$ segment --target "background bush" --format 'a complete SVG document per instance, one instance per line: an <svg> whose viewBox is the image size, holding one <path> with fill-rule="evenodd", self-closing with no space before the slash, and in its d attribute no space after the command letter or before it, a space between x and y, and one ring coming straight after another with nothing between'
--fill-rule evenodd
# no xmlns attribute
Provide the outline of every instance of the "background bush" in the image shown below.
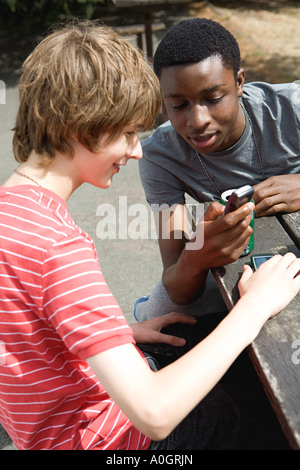
<svg viewBox="0 0 300 470"><path fill-rule="evenodd" d="M75 16L82 16L88 18L92 17L97 6L105 4L111 3L111 0L0 0L0 28L13 30L18 29L18 31L29 31L30 29L39 25L49 25L54 22L56 23L62 20L66 17Z"/></svg>

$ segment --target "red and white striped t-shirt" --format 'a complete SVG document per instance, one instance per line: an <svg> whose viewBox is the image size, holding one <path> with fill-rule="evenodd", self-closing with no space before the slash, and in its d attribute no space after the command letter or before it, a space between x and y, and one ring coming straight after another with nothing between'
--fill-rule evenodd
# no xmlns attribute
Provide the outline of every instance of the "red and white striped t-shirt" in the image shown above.
<svg viewBox="0 0 300 470"><path fill-rule="evenodd" d="M127 343L134 343L132 333L119 306L110 291L101 272L93 242L87 234L78 228L68 212L65 202L51 191L27 185L10 188L0 188L0 421L11 437L16 446L21 449L143 449L148 447L150 441L136 429L108 395L84 359L110 348Z"/></svg>

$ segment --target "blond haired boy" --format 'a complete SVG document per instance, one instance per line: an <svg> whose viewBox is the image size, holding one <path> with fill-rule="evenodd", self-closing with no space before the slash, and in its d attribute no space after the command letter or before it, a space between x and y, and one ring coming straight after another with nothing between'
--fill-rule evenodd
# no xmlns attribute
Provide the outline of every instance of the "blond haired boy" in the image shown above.
<svg viewBox="0 0 300 470"><path fill-rule="evenodd" d="M282 310L300 289L299 262L294 255L276 256L254 274L247 266L240 282L241 301L209 336L175 362L157 371L151 369L135 343L167 341L172 344L180 344L180 339L161 335L160 328L174 322L193 323L193 319L177 313L129 327L102 274L93 242L73 221L65 202L84 181L103 189L109 187L113 178L130 159L139 159L142 155L137 130L151 126L161 106L159 84L151 68L134 48L109 28L92 23L79 22L54 32L40 43L25 62L20 83L20 103L13 142L15 158L21 164L0 189L0 246L1 308L0 421L19 449L210 449L237 448L240 441L239 419L234 404L217 383L242 350L254 339L267 319Z"/></svg>

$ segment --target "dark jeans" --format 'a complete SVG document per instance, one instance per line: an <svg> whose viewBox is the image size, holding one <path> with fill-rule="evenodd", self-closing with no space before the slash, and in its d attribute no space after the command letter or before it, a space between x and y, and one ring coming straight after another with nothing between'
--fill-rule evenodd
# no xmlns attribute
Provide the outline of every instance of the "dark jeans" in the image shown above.
<svg viewBox="0 0 300 470"><path fill-rule="evenodd" d="M186 418L182 421L166 439L158 442L152 441L148 450L220 450L239 449L241 446L241 423L239 411L222 387L218 385L212 390Z"/></svg>
<svg viewBox="0 0 300 470"><path fill-rule="evenodd" d="M289 449L288 445L250 361L246 352L243 352L222 379L215 387L173 431L166 439L158 442L152 441L149 450L257 450L285 450ZM161 344L138 345L153 369L157 370L174 361L209 334L215 327L224 315L224 313L199 319L197 325L187 325L175 324L165 329L165 333L174 334L185 338L188 343L183 347L173 347Z"/></svg>

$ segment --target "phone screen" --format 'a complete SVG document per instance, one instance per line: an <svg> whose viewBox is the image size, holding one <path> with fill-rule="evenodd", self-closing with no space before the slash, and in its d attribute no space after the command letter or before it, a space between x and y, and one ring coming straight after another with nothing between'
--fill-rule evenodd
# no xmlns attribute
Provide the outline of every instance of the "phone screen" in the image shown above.
<svg viewBox="0 0 300 470"><path fill-rule="evenodd" d="M261 264L262 264L274 256L270 254L271 255L256 255L251 257L252 265L255 271L256 270L257 270Z"/></svg>

